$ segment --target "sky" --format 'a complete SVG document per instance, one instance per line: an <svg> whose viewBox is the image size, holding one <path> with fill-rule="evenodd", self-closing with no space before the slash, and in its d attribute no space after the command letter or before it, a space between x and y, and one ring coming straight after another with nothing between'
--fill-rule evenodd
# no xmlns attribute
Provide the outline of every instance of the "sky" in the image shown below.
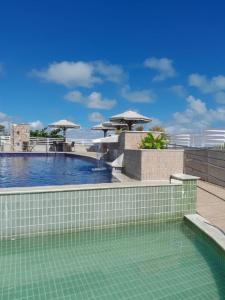
<svg viewBox="0 0 225 300"><path fill-rule="evenodd" d="M84 128L88 128L126 110L134 110L153 119L152 124L148 124L147 128L153 125L162 125L169 133L201 131L206 128L225 128L225 2L221 1L135 0L107 0L83 1L57 0L26 0L15 1L8 0L0 2L0 123L21 122L29 123L35 128L39 128L61 119L66 119L76 122Z"/></svg>

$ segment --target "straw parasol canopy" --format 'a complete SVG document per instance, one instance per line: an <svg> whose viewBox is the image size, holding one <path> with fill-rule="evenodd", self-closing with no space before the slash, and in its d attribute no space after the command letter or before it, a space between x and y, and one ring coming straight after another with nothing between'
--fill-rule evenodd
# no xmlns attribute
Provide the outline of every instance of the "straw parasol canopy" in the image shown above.
<svg viewBox="0 0 225 300"><path fill-rule="evenodd" d="M104 137L106 137L108 131L111 130L115 130L115 128L106 126L105 125L101 123L101 124L96 125L91 128L93 130L102 130L104 133Z"/></svg>
<svg viewBox="0 0 225 300"><path fill-rule="evenodd" d="M134 111L126 111L120 114L116 115L115 115L110 118L110 121L115 122L124 123L128 125L129 130L131 130L133 125L136 124L140 124L147 123L151 122L151 119L140 114Z"/></svg>
<svg viewBox="0 0 225 300"><path fill-rule="evenodd" d="M110 130L116 129L120 129L129 127L128 126L128 125L124 123L115 122L107 121L108 122L104 122L103 125L104 126L111 127L112 129Z"/></svg>
<svg viewBox="0 0 225 300"><path fill-rule="evenodd" d="M80 127L80 125L79 125L67 120L62 120L55 122L48 125L49 128L57 128L63 130L64 139L66 136L66 130L69 129L79 129Z"/></svg>

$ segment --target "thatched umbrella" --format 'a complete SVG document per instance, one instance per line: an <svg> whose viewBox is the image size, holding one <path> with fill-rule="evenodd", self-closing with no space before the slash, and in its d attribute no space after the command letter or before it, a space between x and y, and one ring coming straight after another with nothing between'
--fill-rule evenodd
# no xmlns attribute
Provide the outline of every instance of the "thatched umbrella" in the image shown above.
<svg viewBox="0 0 225 300"><path fill-rule="evenodd" d="M53 128L57 128L62 130L63 131L63 135L65 139L66 137L66 130L69 129L79 129L80 127L80 125L79 125L67 120L62 120L58 121L48 125L48 127Z"/></svg>
<svg viewBox="0 0 225 300"><path fill-rule="evenodd" d="M110 119L110 121L115 122L124 123L128 125L128 129L131 130L133 125L136 124L140 124L147 123L151 122L151 119L140 114L134 111L124 111L126 112L116 115L112 116Z"/></svg>
<svg viewBox="0 0 225 300"><path fill-rule="evenodd" d="M127 129L125 128L128 128L128 125L124 123L115 122L107 121L103 123L103 126L106 126L112 128L111 130L117 129L118 130L123 128Z"/></svg>
<svg viewBox="0 0 225 300"><path fill-rule="evenodd" d="M104 132L104 137L106 137L107 133L107 132L111 130L111 131L114 130L115 130L115 128L106 126L105 125L101 123L101 124L96 125L91 128L93 130L100 130Z"/></svg>

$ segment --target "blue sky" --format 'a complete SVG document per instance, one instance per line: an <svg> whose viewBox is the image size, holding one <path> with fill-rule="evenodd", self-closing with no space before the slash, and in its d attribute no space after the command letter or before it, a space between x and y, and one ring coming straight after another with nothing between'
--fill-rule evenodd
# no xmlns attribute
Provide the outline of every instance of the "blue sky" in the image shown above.
<svg viewBox="0 0 225 300"><path fill-rule="evenodd" d="M140 113L153 118L153 124L161 124L171 132L200 130L204 128L225 128L225 1L156 1L118 0L110 1L59 1L55 0L35 1L1 1L0 13L0 122L31 122L36 126L44 125L63 118L72 120L87 128L110 116L128 109L136 110Z"/></svg>

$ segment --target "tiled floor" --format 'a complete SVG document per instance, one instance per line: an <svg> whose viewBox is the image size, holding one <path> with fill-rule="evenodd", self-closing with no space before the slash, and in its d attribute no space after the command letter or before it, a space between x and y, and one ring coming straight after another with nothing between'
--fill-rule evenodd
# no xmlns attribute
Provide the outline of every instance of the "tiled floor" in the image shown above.
<svg viewBox="0 0 225 300"><path fill-rule="evenodd" d="M197 206L197 212L213 224L217 226L225 232L225 189L216 185L201 181L199 181L198 184Z"/></svg>

